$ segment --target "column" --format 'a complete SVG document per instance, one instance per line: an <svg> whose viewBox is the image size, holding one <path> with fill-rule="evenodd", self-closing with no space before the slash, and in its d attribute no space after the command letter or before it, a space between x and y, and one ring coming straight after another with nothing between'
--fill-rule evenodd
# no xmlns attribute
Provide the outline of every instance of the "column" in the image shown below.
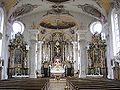
<svg viewBox="0 0 120 90"><path fill-rule="evenodd" d="M30 78L37 78L36 72L37 70L37 34L39 33L38 30L30 30L30 48L29 55L30 53L29 58L30 72Z"/></svg>
<svg viewBox="0 0 120 90"><path fill-rule="evenodd" d="M41 69L42 57L42 46L43 42L41 41L39 41L38 44L37 57L37 70L38 76L41 76Z"/></svg>
<svg viewBox="0 0 120 90"><path fill-rule="evenodd" d="M86 46L86 41L85 40L81 40L79 41L80 47L80 63L79 70L80 68L79 73L79 78L85 78L86 77L87 69L87 59Z"/></svg>
<svg viewBox="0 0 120 90"><path fill-rule="evenodd" d="M74 65L74 74L77 73L78 69L78 65L77 62L78 64L77 55L77 42L73 42L73 57L74 61L73 59Z"/></svg>

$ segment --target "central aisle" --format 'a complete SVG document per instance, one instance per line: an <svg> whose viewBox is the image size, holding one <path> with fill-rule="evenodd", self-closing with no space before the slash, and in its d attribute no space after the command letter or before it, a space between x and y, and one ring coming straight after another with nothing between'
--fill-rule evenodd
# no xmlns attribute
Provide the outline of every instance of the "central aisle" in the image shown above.
<svg viewBox="0 0 120 90"><path fill-rule="evenodd" d="M56 79L50 79L50 85L49 90L64 90L64 89L66 85L66 79L54 80Z"/></svg>

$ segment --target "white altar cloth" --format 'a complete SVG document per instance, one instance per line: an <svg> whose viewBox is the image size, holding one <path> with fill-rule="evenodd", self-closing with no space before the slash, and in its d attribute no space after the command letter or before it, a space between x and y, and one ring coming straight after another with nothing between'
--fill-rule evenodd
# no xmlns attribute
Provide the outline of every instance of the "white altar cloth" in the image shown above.
<svg viewBox="0 0 120 90"><path fill-rule="evenodd" d="M61 67L63 66L57 66L59 67L53 66L55 67L51 68L51 74L63 74L65 72L64 68Z"/></svg>

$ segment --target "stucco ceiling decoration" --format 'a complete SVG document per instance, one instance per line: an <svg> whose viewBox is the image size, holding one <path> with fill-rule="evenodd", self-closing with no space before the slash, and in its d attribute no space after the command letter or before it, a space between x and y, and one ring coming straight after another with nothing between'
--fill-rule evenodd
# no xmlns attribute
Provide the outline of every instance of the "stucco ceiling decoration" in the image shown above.
<svg viewBox="0 0 120 90"><path fill-rule="evenodd" d="M105 20L105 16L99 11L101 10L99 10L95 7L89 4L84 4L86 5L78 5L79 8L82 8L83 11L89 14L94 16L95 17L99 19L101 19L101 18Z"/></svg>
<svg viewBox="0 0 120 90"><path fill-rule="evenodd" d="M21 15L23 15L27 13L32 11L33 10L38 7L38 5L24 4L21 6L16 8L16 9L12 14L9 19L11 22L11 20L16 18L20 16Z"/></svg>
<svg viewBox="0 0 120 90"><path fill-rule="evenodd" d="M82 13L88 16L95 18L97 18L93 16L95 15L90 16L92 15L84 12L86 11L84 11L80 8L78 8L75 6L88 4L95 7L96 8L98 8L96 9L106 17L104 18L107 18L107 14L106 14L109 9L110 5L110 2L113 0L2 0L4 3L4 5L6 9L8 12L7 11L8 15L8 18L10 18L14 16L15 16L15 19L17 19L22 17L25 16L39 12L44 12L42 11L47 12L47 10L49 14L50 13L52 12L53 14L53 11L57 13L61 12L63 13L67 13L67 11L70 15L72 15L70 14L75 15L71 13ZM22 9L21 10L26 12L24 13L23 11L21 15L20 12L21 13L20 9L17 8L22 7L24 6L22 5L26 5L28 4L33 5L37 5L38 7L34 9L27 12L26 10ZM53 7L54 5L55 4L60 5L56 7L57 6ZM18 14L17 9L18 9L20 13ZM16 13L17 11L17 14L14 13ZM63 4L63 8L62 6ZM31 7L30 8L31 10ZM17 15L17 18L16 17Z"/></svg>
<svg viewBox="0 0 120 90"><path fill-rule="evenodd" d="M63 15L64 14L72 16L69 11L68 11L64 9L64 5L60 5L54 4L56 5L52 5L52 9L48 10L46 14L42 16L51 15Z"/></svg>
<svg viewBox="0 0 120 90"><path fill-rule="evenodd" d="M55 16L57 15L51 15L44 17L40 23L39 25L42 27L49 29L66 29L71 28L77 26L76 22L69 16L65 15Z"/></svg>

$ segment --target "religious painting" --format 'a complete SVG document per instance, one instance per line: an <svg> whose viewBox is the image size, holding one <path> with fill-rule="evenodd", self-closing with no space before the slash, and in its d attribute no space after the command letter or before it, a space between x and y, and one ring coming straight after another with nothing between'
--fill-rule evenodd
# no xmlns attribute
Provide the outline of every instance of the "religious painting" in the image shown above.
<svg viewBox="0 0 120 90"><path fill-rule="evenodd" d="M15 52L14 64L21 64L22 63L23 55L21 54L23 54L22 50L18 49L16 49Z"/></svg>

